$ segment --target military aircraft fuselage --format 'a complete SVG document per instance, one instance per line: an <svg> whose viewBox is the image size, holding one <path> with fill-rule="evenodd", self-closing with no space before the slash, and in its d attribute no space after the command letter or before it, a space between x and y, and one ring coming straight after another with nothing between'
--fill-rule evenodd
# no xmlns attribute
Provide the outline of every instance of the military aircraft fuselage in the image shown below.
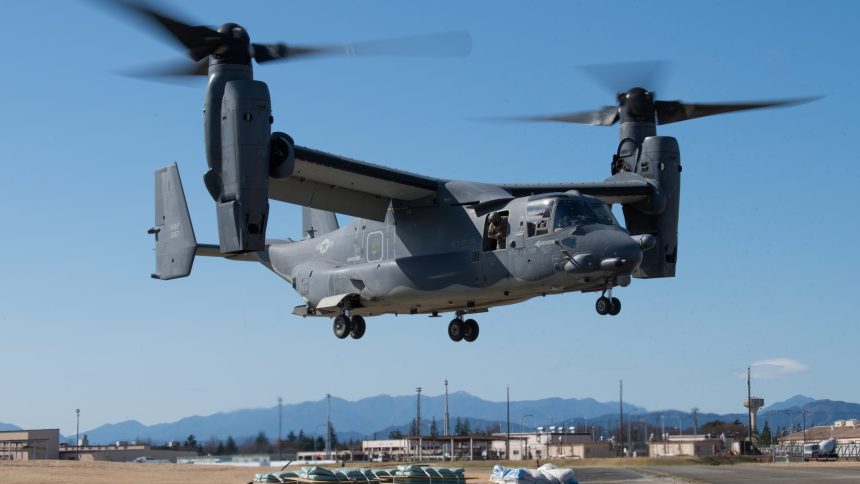
<svg viewBox="0 0 860 484"><path fill-rule="evenodd" d="M595 198L572 192L513 198L488 206L461 200L467 182L447 182L457 190L441 192L452 197L409 204L391 204L383 222L358 219L339 229L295 242L271 242L260 256L275 273L288 281L307 303L307 315L331 316L346 306L353 314L374 315L392 313L482 312L494 306L516 303L540 295L604 289L613 285L626 285L642 258L642 247L617 222L608 206ZM501 228L492 226L492 217L499 217ZM493 229L503 237L492 238Z"/></svg>

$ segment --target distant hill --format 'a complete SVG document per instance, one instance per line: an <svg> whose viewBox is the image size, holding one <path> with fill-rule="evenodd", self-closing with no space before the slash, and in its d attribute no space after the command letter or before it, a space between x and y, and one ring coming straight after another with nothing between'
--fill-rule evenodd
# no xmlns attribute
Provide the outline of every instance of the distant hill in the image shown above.
<svg viewBox="0 0 860 484"><path fill-rule="evenodd" d="M759 411L763 413L792 408L793 407L801 407L816 400L813 398L802 395L796 395L784 401L775 403L765 407L764 407Z"/></svg>
<svg viewBox="0 0 860 484"><path fill-rule="evenodd" d="M148 425L132 420L104 425L84 432L92 443L147 439L157 443L173 440L183 440L192 433L201 443L213 437L221 439L231 436L240 441L262 431L272 439L276 436L278 419L277 406L267 408L245 409L204 416L190 416L174 422ZM339 441L372 437L385 438L395 429L407 434L416 412L415 395L399 396L379 395L355 401L332 397L332 419ZM511 401L511 432L519 432L521 420L526 430L533 430L536 426L563 425L570 427L599 426L614 428L618 426L618 402L599 402L591 398L579 399L546 398L537 400ZM806 426L829 425L839 419L860 418L860 404L828 400L816 400L800 395L775 404L759 412L759 430L767 422L772 429L802 426L802 411L806 411ZM490 402L464 392L456 392L449 395L449 408L452 433L457 417L468 421L473 432L501 425L505 430L506 402ZM327 414L327 402L323 400L283 405L284 436L289 432L322 435ZM676 410L649 411L631 404L625 404L625 421L633 423L643 421L654 427L662 426L670 433L692 428L691 412ZM442 432L444 413L444 395L421 397L422 433L429 434L430 423L435 416L438 430ZM713 420L747 422L747 412L724 414L699 412L697 422L699 427Z"/></svg>
<svg viewBox="0 0 860 484"><path fill-rule="evenodd" d="M277 406L267 408L245 409L205 416L186 417L175 422L145 425L133 420L105 425L83 432L92 443L104 443L120 440L149 439L156 442L183 440L192 433L201 442L213 437L223 439L230 435L238 439L254 436L262 430L271 438L277 434L278 411ZM416 399L415 395L403 396L380 395L355 401L349 401L333 396L331 401L333 425L340 441L376 435L386 437L395 426L407 430L416 413ZM521 415L532 415L523 422L530 426L558 424L567 419L604 415L618 408L618 402L599 402L591 398L577 399L549 398L545 399L511 402L511 431L517 430ZM503 422L506 417L506 402L490 402L464 392L454 392L449 395L449 410L452 428L457 417L466 418L473 422L473 429ZM327 402L323 400L283 405L283 433L302 431L310 435L322 435L327 415ZM441 431L444 414L444 395L422 397L422 427L427 431L434 415ZM625 403L625 412L646 412L643 408Z"/></svg>
<svg viewBox="0 0 860 484"><path fill-rule="evenodd" d="M0 431L9 431L20 430L20 427L17 426L12 424L4 423L0 422Z"/></svg>

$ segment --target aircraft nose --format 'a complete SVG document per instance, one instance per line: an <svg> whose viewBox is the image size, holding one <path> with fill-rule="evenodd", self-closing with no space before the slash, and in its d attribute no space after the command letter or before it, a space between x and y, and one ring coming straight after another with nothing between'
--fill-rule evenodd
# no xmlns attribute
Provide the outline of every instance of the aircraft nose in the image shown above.
<svg viewBox="0 0 860 484"><path fill-rule="evenodd" d="M636 270L642 261L643 256L642 251L641 244L627 235L619 232L608 245L600 264L600 268L606 271L618 273L630 273Z"/></svg>

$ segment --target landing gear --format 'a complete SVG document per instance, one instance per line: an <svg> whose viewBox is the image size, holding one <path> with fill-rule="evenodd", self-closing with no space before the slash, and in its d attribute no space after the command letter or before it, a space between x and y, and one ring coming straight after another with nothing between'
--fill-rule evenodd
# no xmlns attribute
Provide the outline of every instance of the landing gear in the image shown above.
<svg viewBox="0 0 860 484"><path fill-rule="evenodd" d="M364 335L366 330L366 326L365 321L363 317L359 315L354 315L351 319L351 327L350 336L354 339L360 339Z"/></svg>
<svg viewBox="0 0 860 484"><path fill-rule="evenodd" d="M609 286L596 301L595 307L598 314L603 315L609 315L614 316L619 314L621 309L621 303L619 299L611 296L612 286Z"/></svg>
<svg viewBox="0 0 860 484"><path fill-rule="evenodd" d="M459 317L454 319L449 323L448 330L448 334L451 340L457 342L461 341L463 339L465 331L465 324Z"/></svg>
<svg viewBox="0 0 860 484"><path fill-rule="evenodd" d="M479 327L477 322L473 319L468 319L464 321L462 317L464 313L457 313L457 317L450 322L448 328L448 334L451 339L456 342L463 340L470 342L474 342L477 338L479 334Z"/></svg>
<svg viewBox="0 0 860 484"><path fill-rule="evenodd" d="M349 317L343 314L334 317L333 327L333 331L336 337L340 339L343 339L350 335L352 328L351 322Z"/></svg>
<svg viewBox="0 0 860 484"><path fill-rule="evenodd" d="M619 299L614 297L612 298L611 299L611 307L609 313L609 315L614 316L619 314L621 309L621 303Z"/></svg>
<svg viewBox="0 0 860 484"><path fill-rule="evenodd" d="M463 339L468 342L474 342L477 338L479 334L479 327L477 323L474 319L467 319L464 323L465 330L463 334Z"/></svg>
<svg viewBox="0 0 860 484"><path fill-rule="evenodd" d="M595 306L596 310L599 315L605 315L609 314L612 307L610 299L604 296L597 299Z"/></svg>

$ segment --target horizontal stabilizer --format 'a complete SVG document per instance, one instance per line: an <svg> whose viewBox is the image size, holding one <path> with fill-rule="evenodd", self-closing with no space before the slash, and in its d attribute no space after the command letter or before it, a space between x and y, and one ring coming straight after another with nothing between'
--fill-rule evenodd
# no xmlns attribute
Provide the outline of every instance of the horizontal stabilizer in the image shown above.
<svg viewBox="0 0 860 484"><path fill-rule="evenodd" d="M147 231L156 237L156 271L152 274L153 278L165 280L184 277L190 274L197 246L195 237L177 165L174 163L155 172L155 226Z"/></svg>

